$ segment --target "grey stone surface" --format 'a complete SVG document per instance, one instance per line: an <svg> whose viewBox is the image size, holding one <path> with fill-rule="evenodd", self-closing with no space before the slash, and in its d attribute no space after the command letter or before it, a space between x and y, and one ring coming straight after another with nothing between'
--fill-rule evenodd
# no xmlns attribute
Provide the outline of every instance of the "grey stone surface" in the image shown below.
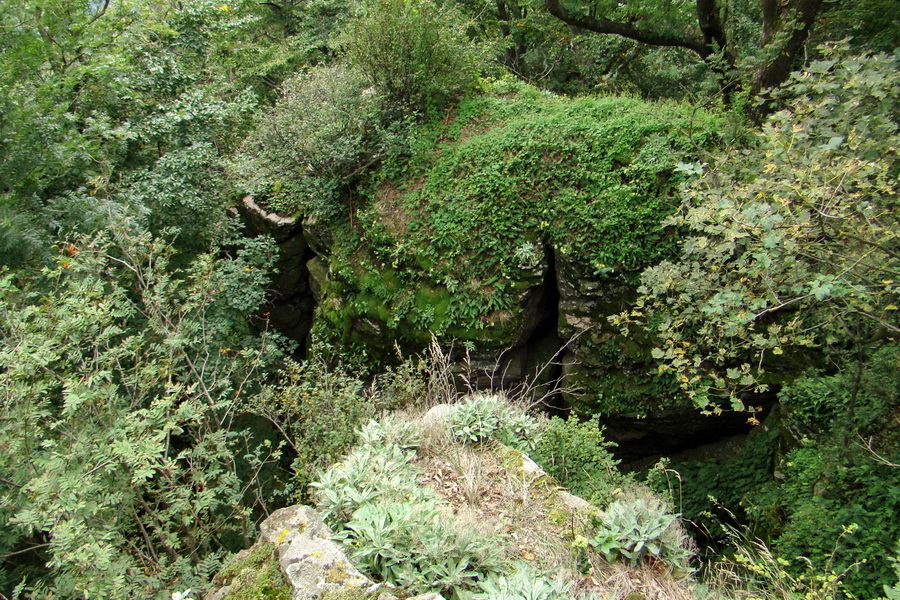
<svg viewBox="0 0 900 600"><path fill-rule="evenodd" d="M315 254L324 257L330 256L332 251L331 248L334 242L333 233L329 227L314 216L310 215L305 217L303 224L303 234L306 241Z"/></svg>
<svg viewBox="0 0 900 600"><path fill-rule="evenodd" d="M429 409L422 418L423 425L428 426L438 424L446 424L446 421L452 411L452 405L448 404L438 404Z"/></svg>
<svg viewBox="0 0 900 600"><path fill-rule="evenodd" d="M367 588L373 583L362 575L350 562L341 548L330 539L332 533L315 510L308 506L296 505L276 511L260 525L261 539L275 545L281 571L292 590L292 600L318 600L326 590L350 588Z"/></svg>
<svg viewBox="0 0 900 600"><path fill-rule="evenodd" d="M289 338L301 343L305 341L311 327L315 303L309 289L309 275L306 264L310 252L300 222L296 219L268 212L257 204L250 196L244 196L237 209L246 228L246 233L251 236L266 235L274 239L279 250L273 270L270 274L270 293L265 307L260 312L265 314L276 329Z"/></svg>

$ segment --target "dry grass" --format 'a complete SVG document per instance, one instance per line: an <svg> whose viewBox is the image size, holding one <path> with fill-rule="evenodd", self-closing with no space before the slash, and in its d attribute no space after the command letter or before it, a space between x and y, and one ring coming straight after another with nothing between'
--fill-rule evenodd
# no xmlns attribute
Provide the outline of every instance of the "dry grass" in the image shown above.
<svg viewBox="0 0 900 600"><path fill-rule="evenodd" d="M440 422L430 422L423 427L423 443L419 450L418 466L424 471L420 482L431 487L461 515L483 527L502 532L508 541L508 554L513 558L534 563L538 569L572 570L569 542L569 524L558 517L565 512L553 503L558 489L551 479L522 472L520 455L495 444L468 446L456 442Z"/></svg>
<svg viewBox="0 0 900 600"><path fill-rule="evenodd" d="M674 575L662 562L644 562L635 567L619 563L608 563L595 554L586 567L584 554L579 557L572 544L576 536L584 535L590 514L574 512L560 500L556 481L541 473L531 473L524 469L521 454L495 443L464 445L454 439L445 424L450 405L458 400L457 381L461 374L452 372L450 359L434 340L426 355L430 376L427 393L421 404L407 411L404 417L419 424L422 440L417 452L417 465L422 471L419 483L430 487L452 507L457 517L488 536L501 532L509 559L529 562L538 572L546 572L571 584L570 597L592 592L607 600L694 600L693 581L687 574ZM533 408L533 399L524 393L505 400L523 411ZM625 495L639 492L635 490L622 490Z"/></svg>
<svg viewBox="0 0 900 600"><path fill-rule="evenodd" d="M619 562L611 563L597 561L591 567L588 578L593 586L584 591L598 590L607 595L608 598L618 600L696 600L689 577L676 577L660 563L651 563L634 567Z"/></svg>
<svg viewBox="0 0 900 600"><path fill-rule="evenodd" d="M528 562L538 571L548 572L572 584L571 596L594 591L611 600L688 600L694 598L686 575L674 576L662 562L644 564L634 567L618 563L608 563L596 556L585 575L571 544L575 536L583 533L589 516L575 513L560 502L556 482L544 474L526 472L522 467L521 455L497 444L463 445L454 440L441 419L423 420L419 417L423 433L417 464L423 471L419 484L431 486L440 497L451 505L459 518L470 523L487 536L500 531L507 543L507 555L512 559Z"/></svg>
<svg viewBox="0 0 900 600"><path fill-rule="evenodd" d="M406 235L412 215L402 204L402 198L416 192L424 186L424 179L418 178L406 183L401 189L395 186L393 182L384 182L376 191L376 199L373 207L378 215L378 219L394 237L401 238Z"/></svg>

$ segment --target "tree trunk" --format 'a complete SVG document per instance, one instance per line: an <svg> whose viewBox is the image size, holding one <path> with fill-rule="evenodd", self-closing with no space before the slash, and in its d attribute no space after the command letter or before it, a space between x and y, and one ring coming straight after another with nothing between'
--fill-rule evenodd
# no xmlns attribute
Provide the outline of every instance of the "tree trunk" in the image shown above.
<svg viewBox="0 0 900 600"><path fill-rule="evenodd" d="M777 42L786 34L777 55L767 63L760 66L753 75L750 91L754 97L778 86L788 78L795 60L806 41L823 4L823 0L761 0L763 23L760 42L761 49Z"/></svg>

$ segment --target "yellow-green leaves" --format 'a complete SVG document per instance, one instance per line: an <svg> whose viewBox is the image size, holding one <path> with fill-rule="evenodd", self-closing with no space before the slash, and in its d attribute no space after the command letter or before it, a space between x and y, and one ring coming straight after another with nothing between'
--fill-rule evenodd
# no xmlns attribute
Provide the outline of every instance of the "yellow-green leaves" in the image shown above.
<svg viewBox="0 0 900 600"><path fill-rule="evenodd" d="M669 222L686 225L691 234L682 246L680 259L663 262L643 273L641 290L648 314L662 342L652 356L678 375L683 387L700 397L711 392L725 399L742 390L759 390L765 371L782 368L794 349L816 347L834 357L850 344L864 344L867 340L896 338L900 332L893 276L900 271L900 219L896 210L898 149L900 142L896 117L900 101L899 56L848 57L826 48L827 61L818 62L809 74L795 76L784 92L786 108L771 117L757 137L759 146L752 152L735 152L710 163L716 165L686 187L684 196L691 199ZM619 325L636 318L619 315Z"/></svg>

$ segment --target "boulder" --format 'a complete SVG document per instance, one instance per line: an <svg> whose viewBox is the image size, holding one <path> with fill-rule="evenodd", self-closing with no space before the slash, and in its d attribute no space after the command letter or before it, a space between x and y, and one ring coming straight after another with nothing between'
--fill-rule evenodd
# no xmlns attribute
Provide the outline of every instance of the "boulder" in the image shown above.
<svg viewBox="0 0 900 600"><path fill-rule="evenodd" d="M358 571L348 559L341 546L332 540L333 533L316 510L304 505L296 505L274 511L260 526L260 538L253 547L238 554L214 580L217 585L206 595L205 600L226 600L236 598L248 581L264 587L265 597L280 597L281 590L264 571L271 567L266 564L266 557L273 556L283 579L286 593L290 593L290 600L399 600L389 586L374 583ZM440 594L432 593L413 597L408 600L444 600ZM246 573L255 569L257 573ZM266 582L257 583L261 578Z"/></svg>
<svg viewBox="0 0 900 600"><path fill-rule="evenodd" d="M341 548L331 540L332 533L315 510L307 506L299 505L277 510L260 525L260 540L275 545L281 571L292 590L292 600L318 600L328 591L349 588L364 589L372 585L371 581L361 574L350 562Z"/></svg>

